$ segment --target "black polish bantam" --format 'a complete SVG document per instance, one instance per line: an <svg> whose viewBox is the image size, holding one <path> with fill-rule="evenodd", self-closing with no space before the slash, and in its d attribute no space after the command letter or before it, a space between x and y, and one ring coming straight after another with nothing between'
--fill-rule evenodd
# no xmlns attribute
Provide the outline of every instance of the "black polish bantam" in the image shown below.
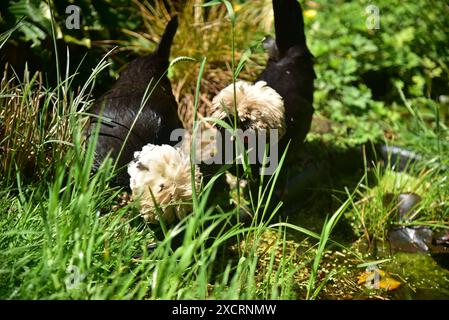
<svg viewBox="0 0 449 320"><path fill-rule="evenodd" d="M97 100L90 112L100 117L92 117L88 130L88 135L93 136L98 125L99 118L101 120L93 167L95 171L109 154L114 161L119 157L117 164L117 174L111 185L129 188L129 176L125 168L133 159L134 153L149 143L157 145L166 144L173 145L177 142L170 142L170 135L173 129L183 128L177 114L177 103L173 94L170 82L166 74L169 64L170 49L178 26L176 15L168 23L156 51L149 55L137 58L128 65L110 91L106 93ZM148 97L140 114L135 122L136 117L143 104L145 91ZM124 142L129 133L129 138Z"/></svg>
<svg viewBox="0 0 449 320"><path fill-rule="evenodd" d="M310 128L314 111L313 104L314 81L316 77L313 66L313 56L307 47L301 6L297 0L272 0L276 39L268 38L264 41L264 46L269 54L269 59L265 68L256 81L265 81L269 87L273 88L284 99L286 133L280 142L281 151L291 138L292 142L289 148L301 146Z"/></svg>
<svg viewBox="0 0 449 320"><path fill-rule="evenodd" d="M240 128L246 129L251 128L255 130L266 129L277 129L279 141L278 147L278 158L281 157L289 141L291 141L288 159L300 149L310 128L314 111L313 100L315 75L313 57L307 46L304 28L302 9L297 0L272 0L275 29L275 39L268 37L263 44L269 55L266 66L253 85L238 82L235 86L237 90L235 97L237 104L238 119L237 123ZM227 106L228 112L233 114L232 102L234 98L232 85L220 92L214 99L211 112L212 116L222 119L222 106ZM257 174L260 164L252 166L252 172ZM282 99L282 105L275 96L279 95Z"/></svg>

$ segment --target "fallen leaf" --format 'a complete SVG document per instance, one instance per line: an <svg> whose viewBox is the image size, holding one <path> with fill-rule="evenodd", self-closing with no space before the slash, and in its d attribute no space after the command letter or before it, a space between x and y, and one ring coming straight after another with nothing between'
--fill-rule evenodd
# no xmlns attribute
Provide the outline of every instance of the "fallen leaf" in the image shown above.
<svg viewBox="0 0 449 320"><path fill-rule="evenodd" d="M385 271L379 269L375 269L375 270L363 272L358 278L358 284L360 285L364 284L367 288L372 289L382 289L388 291L392 291L398 288L401 284L400 282L390 277L388 277Z"/></svg>

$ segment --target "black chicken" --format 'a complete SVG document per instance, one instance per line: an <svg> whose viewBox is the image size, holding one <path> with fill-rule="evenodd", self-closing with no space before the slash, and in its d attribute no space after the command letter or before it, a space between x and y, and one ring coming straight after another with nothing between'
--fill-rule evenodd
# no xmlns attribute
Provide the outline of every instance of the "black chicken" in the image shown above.
<svg viewBox="0 0 449 320"><path fill-rule="evenodd" d="M215 117L222 119L228 118L230 125L233 123L233 102L236 98L237 120L237 126L242 129L252 129L256 131L263 129L278 129L280 156L290 139L293 143L289 149L299 149L310 129L314 109L313 104L314 81L316 77L313 66L313 56L307 47L304 28L302 9L297 0L272 0L273 5L276 39L268 38L264 41L264 46L270 55L265 69L256 80L256 84L251 85L243 82L237 82L235 97L232 85L222 90L214 99L208 113ZM252 167L257 179L258 164Z"/></svg>
<svg viewBox="0 0 449 320"><path fill-rule="evenodd" d="M264 41L264 46L270 55L265 69L256 81L265 81L267 85L277 91L284 100L286 132L280 143L282 150L291 138L294 146L300 146L304 140L310 128L314 110L313 105L314 81L316 77L313 66L313 56L307 47L301 6L297 0L272 0L273 7L276 39L268 38Z"/></svg>
<svg viewBox="0 0 449 320"><path fill-rule="evenodd" d="M167 25L156 51L148 56L140 57L131 62L122 73L112 89L103 95L95 104L91 112L102 117L95 155L94 168L95 171L109 153L114 161L119 157L117 164L118 171L115 179L111 184L125 187L129 187L129 178L125 167L133 158L134 152L141 150L143 146L150 143L158 145L163 144L173 145L175 143L170 141L170 135L173 129L183 128L177 114L177 103L173 94L170 82L166 75L169 64L170 49L178 26L176 15ZM145 91L149 96L126 142L125 140L143 103ZM98 124L98 118L93 118L89 127L89 135L93 135ZM123 151L118 156L123 145Z"/></svg>

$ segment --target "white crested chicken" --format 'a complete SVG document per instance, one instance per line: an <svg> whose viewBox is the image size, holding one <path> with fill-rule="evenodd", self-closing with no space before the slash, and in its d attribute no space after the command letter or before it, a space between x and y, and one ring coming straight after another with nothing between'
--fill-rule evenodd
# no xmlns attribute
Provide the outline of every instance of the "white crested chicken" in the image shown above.
<svg viewBox="0 0 449 320"><path fill-rule="evenodd" d="M134 152L141 149L147 144L174 144L170 139L171 132L175 129L183 127L177 114L177 103L173 94L170 82L166 74L169 64L170 49L178 26L176 15L168 23L156 51L149 55L137 58L128 65L110 91L106 93L97 100L91 111L97 117L92 117L87 135L92 136L99 124L99 134L95 152L94 169L95 171L109 154L117 163L117 174L111 184L125 187L129 187L129 177L126 171L126 166L133 158ZM144 98L145 92L149 92L148 97Z"/></svg>

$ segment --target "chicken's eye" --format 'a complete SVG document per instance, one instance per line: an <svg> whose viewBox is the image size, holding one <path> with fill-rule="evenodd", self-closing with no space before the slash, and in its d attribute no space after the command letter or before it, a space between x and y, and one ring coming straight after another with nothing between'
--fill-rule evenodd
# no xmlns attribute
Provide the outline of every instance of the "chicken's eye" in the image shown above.
<svg viewBox="0 0 449 320"><path fill-rule="evenodd" d="M251 121L249 119L245 119L240 121L241 127L242 129L246 130L250 128L251 126Z"/></svg>

